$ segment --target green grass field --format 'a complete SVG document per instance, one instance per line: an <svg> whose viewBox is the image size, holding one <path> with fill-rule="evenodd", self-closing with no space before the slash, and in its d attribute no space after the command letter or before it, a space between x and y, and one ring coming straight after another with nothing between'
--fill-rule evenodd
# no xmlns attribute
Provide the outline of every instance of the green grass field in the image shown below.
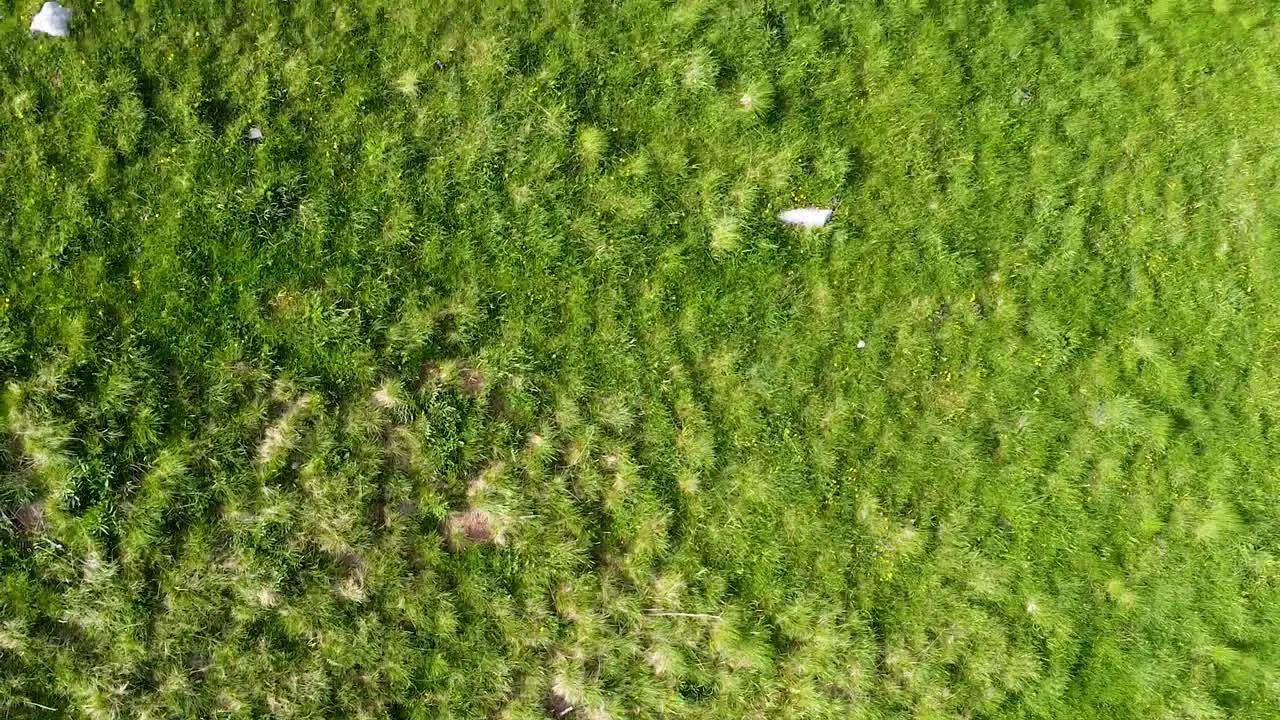
<svg viewBox="0 0 1280 720"><path fill-rule="evenodd" d="M35 0L0 11L0 717L171 718L1144 718L1280 718L1280 7L1268 0L861 0L850 2L552 2L77 0L71 38L31 38ZM777 212L839 198L838 212L817 232L781 227Z"/></svg>

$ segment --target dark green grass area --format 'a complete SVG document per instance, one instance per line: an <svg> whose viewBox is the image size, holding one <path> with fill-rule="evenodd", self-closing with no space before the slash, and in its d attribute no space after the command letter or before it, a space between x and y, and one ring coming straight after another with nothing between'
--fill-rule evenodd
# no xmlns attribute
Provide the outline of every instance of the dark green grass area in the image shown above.
<svg viewBox="0 0 1280 720"><path fill-rule="evenodd" d="M77 11L70 39L29 38L25 28L39 3L7 4L0 22L0 716L9 717L543 718L573 705L572 718L1277 718L1280 705L1280 14L1271 2L619 2L132 2L68 2ZM780 227L777 211L836 198L831 225L814 233Z"/></svg>

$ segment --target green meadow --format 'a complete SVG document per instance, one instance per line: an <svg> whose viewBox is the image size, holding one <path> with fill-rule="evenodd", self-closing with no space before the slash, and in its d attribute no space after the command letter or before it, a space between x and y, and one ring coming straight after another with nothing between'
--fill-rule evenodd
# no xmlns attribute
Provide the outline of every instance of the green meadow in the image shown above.
<svg viewBox="0 0 1280 720"><path fill-rule="evenodd" d="M0 717L524 719L1207 719L1280 718L1280 6L1266 0L832 0L825 2L374 0L76 0L69 38L31 37L36 0L0 8ZM838 204L822 229L784 227L780 210Z"/></svg>

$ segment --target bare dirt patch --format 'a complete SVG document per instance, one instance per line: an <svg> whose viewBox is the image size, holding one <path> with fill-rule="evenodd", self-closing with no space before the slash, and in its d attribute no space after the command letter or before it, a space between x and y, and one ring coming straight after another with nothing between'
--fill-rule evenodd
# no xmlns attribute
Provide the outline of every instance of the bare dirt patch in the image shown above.
<svg viewBox="0 0 1280 720"><path fill-rule="evenodd" d="M420 374L420 380L425 385L435 384L441 381L443 377L443 371L440 365L435 362L427 362L422 367Z"/></svg>
<svg viewBox="0 0 1280 720"><path fill-rule="evenodd" d="M469 509L461 512L451 512L444 522L443 529L446 541L452 551L458 551L475 545L503 545L506 539L498 528L492 514L482 510Z"/></svg>
<svg viewBox="0 0 1280 720"><path fill-rule="evenodd" d="M191 673L196 674L201 674L205 673L210 669L211 663L209 657L203 653L196 653L191 655L188 661L188 667Z"/></svg>
<svg viewBox="0 0 1280 720"><path fill-rule="evenodd" d="M490 394L487 405L487 409L490 415L495 418L501 420L510 420L514 418L515 413L506 393L501 390L495 388Z"/></svg>
<svg viewBox="0 0 1280 720"><path fill-rule="evenodd" d="M18 508L11 516L12 524L22 533L28 535L42 534L48 526L47 516L43 506L37 503L28 503Z"/></svg>
<svg viewBox="0 0 1280 720"><path fill-rule="evenodd" d="M574 712L575 707L563 694L553 689L546 697L544 702L545 708L550 717L557 719L568 717Z"/></svg>
<svg viewBox="0 0 1280 720"><path fill-rule="evenodd" d="M339 596L352 601L358 602L364 599L365 582L369 569L368 562L363 558L354 552L345 552L339 558L339 562L343 575L336 585L335 590Z"/></svg>
<svg viewBox="0 0 1280 720"><path fill-rule="evenodd" d="M483 374L480 370L472 368L461 368L458 373L458 380L459 386L464 393L472 397L479 397L484 393L485 385L485 378Z"/></svg>

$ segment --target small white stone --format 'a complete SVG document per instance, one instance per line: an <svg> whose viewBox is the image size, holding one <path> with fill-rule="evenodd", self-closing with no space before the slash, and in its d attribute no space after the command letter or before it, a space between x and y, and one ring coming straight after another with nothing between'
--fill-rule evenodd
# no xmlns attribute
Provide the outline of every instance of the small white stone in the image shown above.
<svg viewBox="0 0 1280 720"><path fill-rule="evenodd" d="M865 341L860 339L857 344L858 349L863 349L867 346Z"/></svg>
<svg viewBox="0 0 1280 720"><path fill-rule="evenodd" d="M830 208L806 207L786 210L779 213L778 218L783 224L812 228L823 227L830 219L834 210Z"/></svg>
<svg viewBox="0 0 1280 720"><path fill-rule="evenodd" d="M67 37L70 33L70 21L73 11L62 6L57 1L50 1L44 3L39 12L33 17L30 28L31 33L40 33L55 37Z"/></svg>
<svg viewBox="0 0 1280 720"><path fill-rule="evenodd" d="M252 126L249 130L247 135L248 139L255 142L259 142L263 140L264 136L261 130L258 126Z"/></svg>

